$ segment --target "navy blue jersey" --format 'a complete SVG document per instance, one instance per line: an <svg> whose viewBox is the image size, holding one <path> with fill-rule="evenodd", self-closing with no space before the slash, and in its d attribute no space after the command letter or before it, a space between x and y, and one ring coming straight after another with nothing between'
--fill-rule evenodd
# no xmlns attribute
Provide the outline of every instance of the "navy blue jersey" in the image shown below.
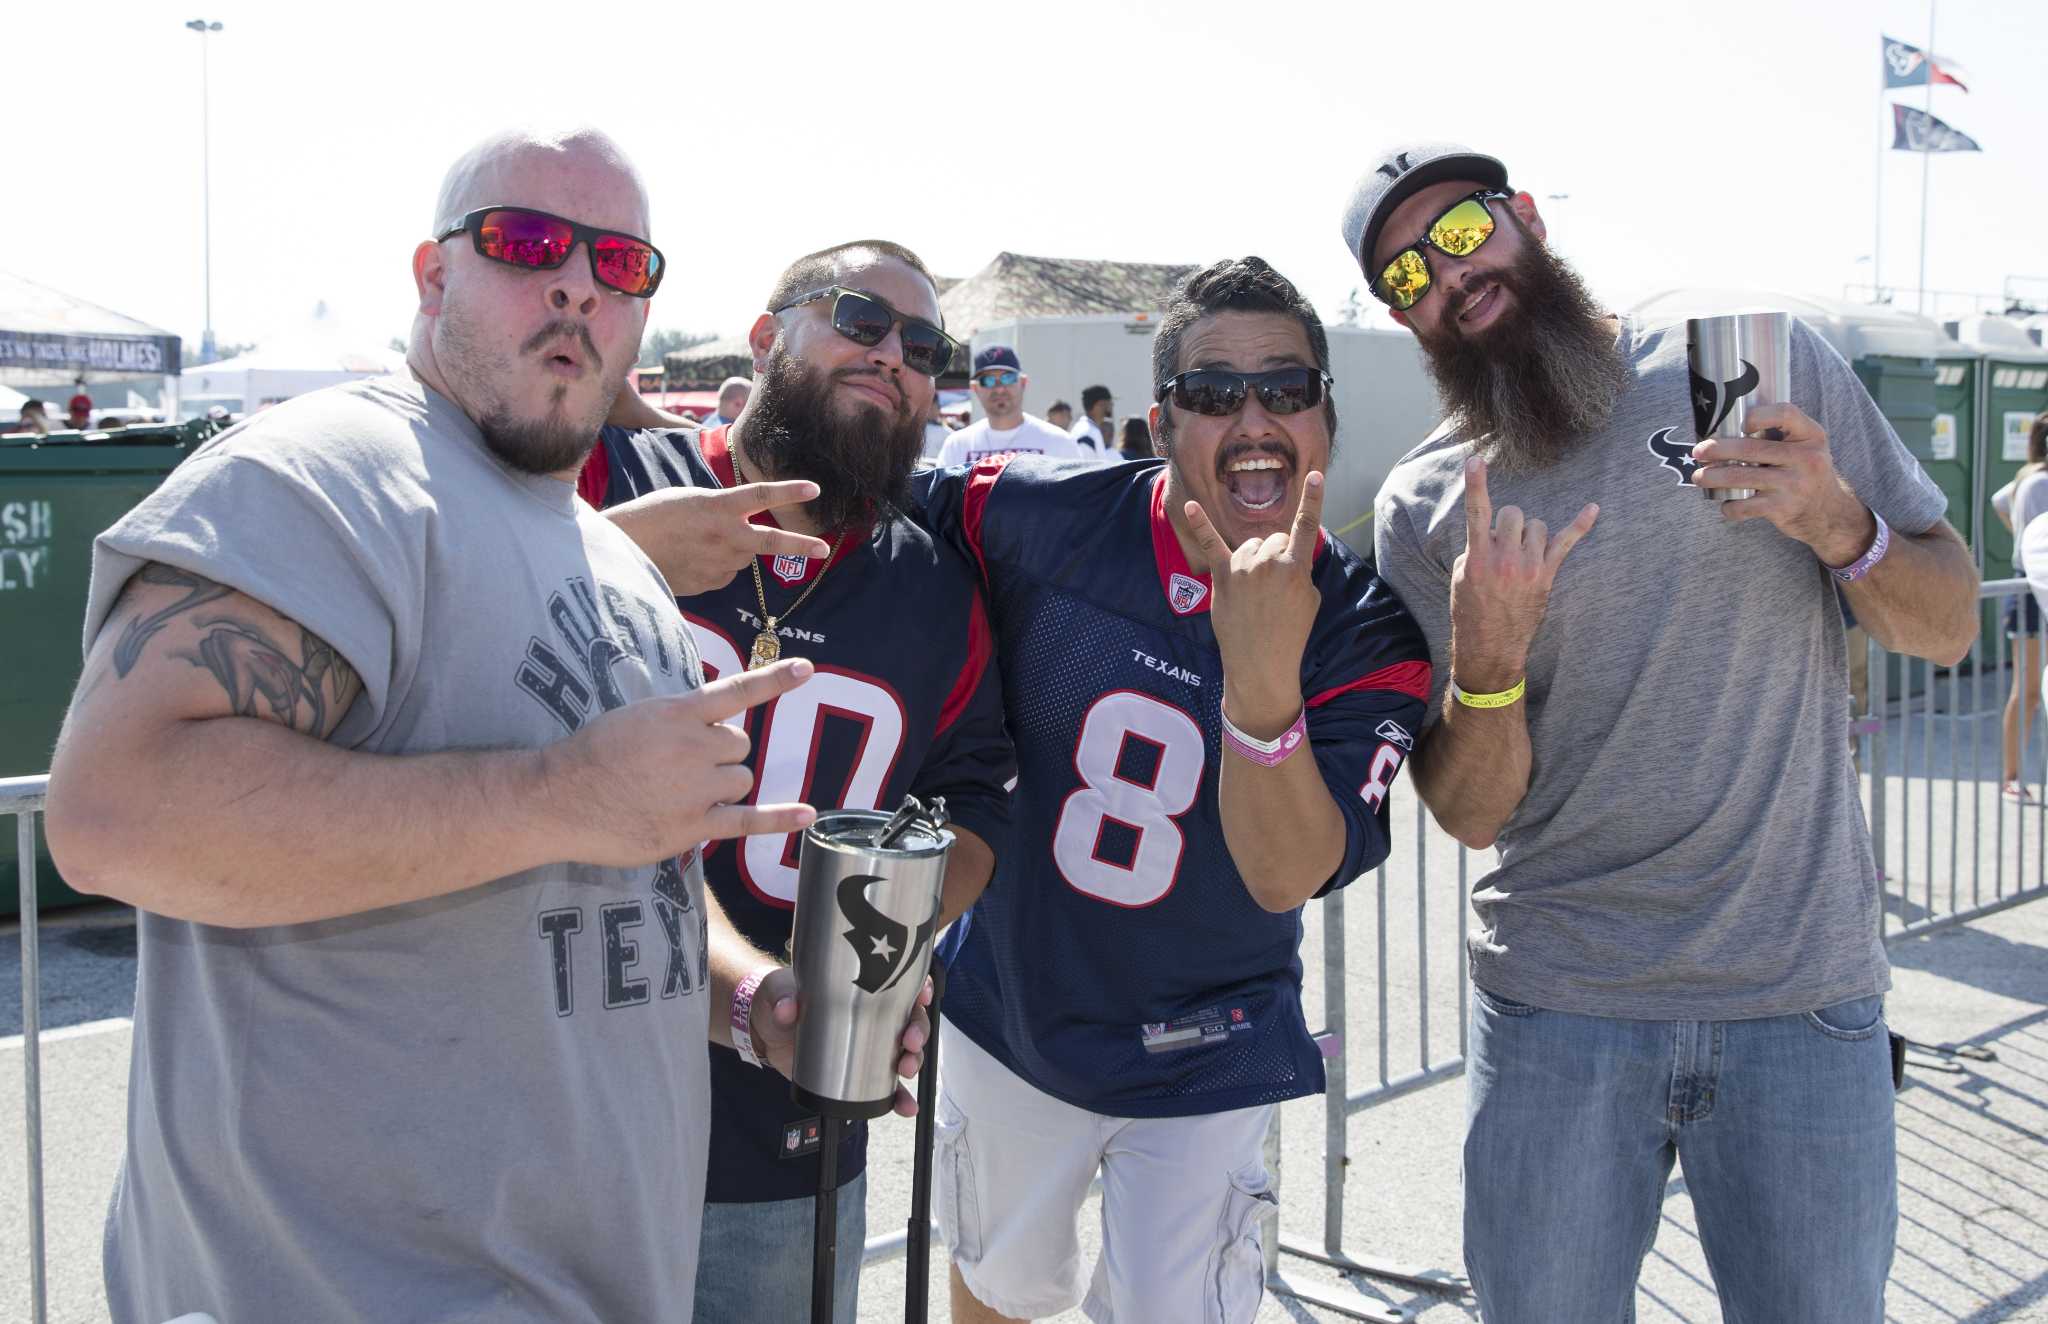
<svg viewBox="0 0 2048 1324"><path fill-rule="evenodd" d="M1209 615L1210 582L1188 566L1164 508L1165 465L1157 460L1079 471L1027 457L918 476L912 512L979 565L995 629L1009 728L1019 766L1010 842L988 890L941 944L949 969L945 1017L1024 1078L1055 1097L1098 1113L1128 1117L1204 1114L1320 1092L1324 1070L1299 1008L1301 914L1266 912L1248 892L1227 848L1218 797L1223 669ZM1346 821L1345 857L1324 891L1380 863L1389 848L1387 790L1420 728L1431 673L1426 642L1403 606L1355 553L1324 534L1311 573L1323 599L1301 662L1311 752Z"/></svg>
<svg viewBox="0 0 2048 1324"><path fill-rule="evenodd" d="M815 592L777 627L784 657L805 656L818 668L807 684L746 715L755 787L750 802L807 802L822 809L895 807L907 793L945 796L950 818L999 848L1007 833L1007 781L1013 770L987 619L970 564L913 523L898 519L847 534L828 564L802 557L761 558L761 583L770 614L781 615L815 581ZM737 1204L814 1195L817 1183L815 1116L791 1103L788 1081L775 1071L747 1066L728 1047L712 1046L713 1120L707 1200ZM734 925L762 950L781 955L790 937L800 840L791 834L713 843L705 858L705 880ZM628 433L604 430L607 505L670 486L725 487L736 481L724 429ZM743 571L721 590L677 600L696 637L708 679L742 669L761 618L753 574ZM842 1179L859 1172L864 1161L865 1125L855 1124L840 1157Z"/></svg>

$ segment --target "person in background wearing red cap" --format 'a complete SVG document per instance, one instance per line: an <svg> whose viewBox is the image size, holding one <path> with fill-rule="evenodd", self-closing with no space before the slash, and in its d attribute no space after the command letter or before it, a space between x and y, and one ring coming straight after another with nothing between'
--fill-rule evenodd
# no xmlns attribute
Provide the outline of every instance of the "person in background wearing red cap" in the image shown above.
<svg viewBox="0 0 2048 1324"><path fill-rule="evenodd" d="M75 382L77 389L68 402L67 409L69 426L75 430L86 430L90 425L93 403L92 399L85 389L85 380L82 376Z"/></svg>
<svg viewBox="0 0 2048 1324"><path fill-rule="evenodd" d="M1435 678L1428 726L1414 754L1418 791L1445 828L1474 850L1498 844L1501 860L1475 887L1464 1221L1466 1263L1488 1324L1627 1320L1675 1158L1680 1161L1727 1319L1867 1324L1880 1319L1897 1218L1891 1068L1880 997L1888 986L1875 868L1843 736L1849 712L1839 584L1859 620L1887 647L1953 665L1976 633L1975 575L1967 548L1942 518L1944 502L1837 353L1795 323L1788 404L1754 409L1752 437L1694 444L1694 392L1734 386L1689 377L1686 328L1610 315L1548 246L1542 217L1497 159L1439 142L1393 151L1360 179L1341 229L1372 290L1418 338L1449 418L1392 470L1375 503L1376 562L1429 636ZM1748 499L1702 499L1732 486L1756 490Z"/></svg>

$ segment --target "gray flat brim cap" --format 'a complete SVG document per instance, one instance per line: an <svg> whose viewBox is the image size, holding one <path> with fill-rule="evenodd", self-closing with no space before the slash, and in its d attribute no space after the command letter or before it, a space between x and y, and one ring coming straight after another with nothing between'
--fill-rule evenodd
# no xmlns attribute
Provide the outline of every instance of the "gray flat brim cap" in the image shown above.
<svg viewBox="0 0 2048 1324"><path fill-rule="evenodd" d="M1361 176L1353 190L1342 220L1342 231L1351 255L1370 279L1371 254L1386 219L1407 198L1420 189L1445 180L1469 179L1489 188L1506 189L1508 174L1503 162L1454 142L1404 144L1389 152Z"/></svg>

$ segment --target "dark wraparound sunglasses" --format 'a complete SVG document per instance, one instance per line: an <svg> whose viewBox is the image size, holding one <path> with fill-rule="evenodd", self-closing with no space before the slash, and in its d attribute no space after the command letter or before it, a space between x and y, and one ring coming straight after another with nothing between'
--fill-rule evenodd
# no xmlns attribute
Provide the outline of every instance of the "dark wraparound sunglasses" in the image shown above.
<svg viewBox="0 0 2048 1324"><path fill-rule="evenodd" d="M958 344L939 327L923 319L899 312L879 297L836 285L804 294L771 311L777 314L826 298L832 299L831 320L836 332L864 347L874 347L887 337L892 327L900 323L903 364L912 370L936 378L944 371L954 354Z"/></svg>
<svg viewBox="0 0 2048 1324"><path fill-rule="evenodd" d="M1435 248L1451 257L1464 258L1481 248L1494 234L1498 223L1488 204L1492 200L1510 198L1512 194L1496 190L1481 190L1455 202L1438 215L1414 244L1397 253L1372 282L1374 295L1397 310L1407 311L1424 297L1434 282L1424 249Z"/></svg>
<svg viewBox="0 0 2048 1324"><path fill-rule="evenodd" d="M1224 417L1239 413L1250 393L1256 392L1261 405L1271 415L1289 415L1320 405L1334 380L1329 373L1311 368L1293 367L1246 375L1222 369L1195 369L1172 377L1159 391L1156 398L1163 403L1170 397L1175 406L1197 414Z"/></svg>
<svg viewBox="0 0 2048 1324"><path fill-rule="evenodd" d="M579 241L587 246L593 278L603 286L634 297L651 298L661 281L666 266L661 252L644 239L622 233L597 229L568 219L527 208L494 205L469 212L457 224L435 237L441 242L467 230L477 253L487 259L528 270L555 270L565 265Z"/></svg>

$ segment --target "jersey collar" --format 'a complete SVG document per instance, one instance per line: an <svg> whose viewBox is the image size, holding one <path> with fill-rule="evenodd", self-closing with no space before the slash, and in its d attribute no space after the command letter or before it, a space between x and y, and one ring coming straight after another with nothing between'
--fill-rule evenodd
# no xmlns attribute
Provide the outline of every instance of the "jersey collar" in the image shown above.
<svg viewBox="0 0 2048 1324"><path fill-rule="evenodd" d="M1178 616L1198 615L1210 611L1212 578L1207 573L1197 573L1188 562L1166 510L1166 488L1167 466L1162 465L1154 475L1150 504L1152 540L1160 583L1170 609ZM1326 554L1329 534L1319 527L1314 557L1317 562Z"/></svg>
<svg viewBox="0 0 2048 1324"><path fill-rule="evenodd" d="M1151 530L1156 565L1162 590L1170 610L1178 617L1208 613L1211 601L1211 577L1205 573L1197 573L1186 559L1174 527L1166 511L1166 467L1162 465L1154 476L1150 504Z"/></svg>
<svg viewBox="0 0 2048 1324"><path fill-rule="evenodd" d="M720 425L699 433L698 446L706 464L722 487L729 488L739 485L729 439L729 425ZM764 556L760 558L764 575L770 575L778 582L792 587L801 586L821 574L828 559L797 556ZM849 530L839 545L842 552L865 544L874 528L871 522ZM764 511L752 515L749 522L766 527L782 527L772 513Z"/></svg>

